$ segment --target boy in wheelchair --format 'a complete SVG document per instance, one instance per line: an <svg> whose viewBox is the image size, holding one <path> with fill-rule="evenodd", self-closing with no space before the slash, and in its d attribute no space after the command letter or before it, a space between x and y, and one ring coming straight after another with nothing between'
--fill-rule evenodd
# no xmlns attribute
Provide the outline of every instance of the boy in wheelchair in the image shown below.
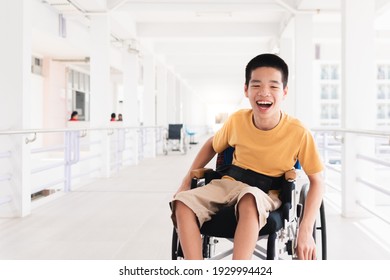
<svg viewBox="0 0 390 280"><path fill-rule="evenodd" d="M305 211L300 223L296 249L298 259L316 259L316 246L312 235L317 213L322 201L323 187L322 174L323 167L313 138L311 134L300 121L282 112L281 105L287 94L288 66L279 56L271 54L261 54L252 59L247 65L245 71L245 96L250 100L251 108L240 110L231 115L220 130L212 137L207 140L195 158L181 185L176 193L172 202L172 219L178 233L185 259L203 259L200 229L204 223L224 207L235 205L237 225L234 235L233 259L251 259L258 239L259 230L265 226L269 213L280 207L281 203L279 196L280 190L271 186L273 180L255 186L241 182L235 174L241 170L249 170L263 178L279 178L292 168L298 159L310 182L310 186L305 204ZM221 179L212 180L209 184L199 188L190 189L191 179L190 171L203 167L213 158L216 153L220 153L230 146L234 148L233 161L231 166Z"/></svg>

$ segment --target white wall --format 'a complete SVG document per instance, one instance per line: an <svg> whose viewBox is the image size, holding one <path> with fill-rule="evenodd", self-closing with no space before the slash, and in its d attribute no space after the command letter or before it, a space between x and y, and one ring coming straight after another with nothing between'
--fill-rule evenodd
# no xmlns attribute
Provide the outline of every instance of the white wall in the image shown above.
<svg viewBox="0 0 390 280"><path fill-rule="evenodd" d="M341 64L341 42L335 41L332 42L327 42L329 43L321 42L319 43L321 47L320 56L320 60L340 61ZM377 61L390 61L390 40L377 40L376 43L375 55ZM356 61L357 65L359 64L359 61Z"/></svg>
<svg viewBox="0 0 390 280"><path fill-rule="evenodd" d="M377 61L390 61L390 40L377 40L376 45L375 54L376 52L376 57Z"/></svg>
<svg viewBox="0 0 390 280"><path fill-rule="evenodd" d="M44 80L42 76L34 74L31 74L31 89L30 93L32 98L31 99L31 128L42 128L43 126L43 117L44 113L43 108L43 84Z"/></svg>

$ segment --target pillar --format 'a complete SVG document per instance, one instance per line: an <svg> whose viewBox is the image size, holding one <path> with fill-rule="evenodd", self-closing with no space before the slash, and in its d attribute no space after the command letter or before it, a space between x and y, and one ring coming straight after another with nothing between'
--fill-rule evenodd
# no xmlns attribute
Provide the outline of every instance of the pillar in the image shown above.
<svg viewBox="0 0 390 280"><path fill-rule="evenodd" d="M312 33L312 15L308 14L297 14L295 17L295 45L294 49L295 53L295 71L291 71L295 78L295 116L303 122L306 126L311 127L316 125L313 120L315 120L314 116L318 113L315 111L313 89L313 64L314 54L312 38L313 34Z"/></svg>
<svg viewBox="0 0 390 280"><path fill-rule="evenodd" d="M126 162L128 158L131 164L138 164L138 151L139 139L138 135L139 131L135 128L139 126L139 111L138 94L138 90L139 64L138 53L134 51L128 51L126 48L122 50L123 62L123 111L124 125L134 127L134 129L128 130L126 138L131 142L130 145L131 149L128 153L127 150L124 155Z"/></svg>
<svg viewBox="0 0 390 280"><path fill-rule="evenodd" d="M91 43L90 72L90 86L91 90L90 95L90 126L93 128L106 127L110 125L110 116L112 108L109 104L113 104L110 99L111 94L110 87L110 59L109 55L110 49L110 26L109 17L106 15L91 16L91 27L90 25ZM114 135L113 133L107 138L107 132L100 131L96 131L91 138L93 140L100 140L101 144L97 148L95 144L92 149L101 154L101 159L100 163L101 169L101 175L104 177L110 177L110 137Z"/></svg>
<svg viewBox="0 0 390 280"><path fill-rule="evenodd" d="M168 116L167 116L169 125L170 124L175 124L176 122L176 78L174 74L170 71L169 71L167 75L168 75L167 80L167 98L169 103L168 105L170 109L169 111L168 109Z"/></svg>
<svg viewBox="0 0 390 280"><path fill-rule="evenodd" d="M169 105L167 96L168 76L167 70L165 66L161 64L160 63L157 67L157 101L156 99L157 106L156 110L157 116L157 123L155 123L159 126L167 127L168 121L168 105Z"/></svg>
<svg viewBox="0 0 390 280"><path fill-rule="evenodd" d="M288 94L283 105L283 110L290 115L295 116L296 114L296 105L295 107L296 102L295 81L295 73L294 68L295 70L294 57L294 46L292 38L281 38L279 42L279 54L282 59L286 62L289 68L288 92Z"/></svg>
<svg viewBox="0 0 390 280"><path fill-rule="evenodd" d="M152 158L156 156L156 134L154 128L156 124L156 78L155 59L151 54L147 54L144 58L144 83L143 104L142 102L143 110L143 115L144 137L143 141L144 145L143 150L144 154L142 155L146 158Z"/></svg>
<svg viewBox="0 0 390 280"><path fill-rule="evenodd" d="M375 10L375 2L368 0L355 1L351 0L342 0L342 127L349 129L374 129L376 117L375 72L375 32L374 28ZM358 162L356 158L357 153L361 152L367 155L374 155L375 144L373 139L364 138L356 135L348 133L344 135L344 142L342 156L342 215L348 217L361 215L362 211L357 207L357 201L362 200L369 203L371 195L366 192L362 192L363 188L356 180L358 174L364 174L365 178L369 180L373 175L373 171L371 165Z"/></svg>
<svg viewBox="0 0 390 280"><path fill-rule="evenodd" d="M0 95L2 102L0 102L0 117L2 121L0 125L0 131L15 130L22 130L30 128L30 102L31 94L30 90L31 62L31 5L30 1L20 1L6 0L1 3L0 16L0 33L5 38L0 45L0 56L1 60L0 69ZM6 174L10 174L10 178L6 183L2 182L2 186L0 190L0 200L5 197L9 202L0 206L0 217L8 216L21 217L31 214L31 178L30 145L25 143L26 136L32 138L32 135L20 135L0 135L0 153L9 153L11 157L0 160L0 175Z"/></svg>
<svg viewBox="0 0 390 280"><path fill-rule="evenodd" d="M175 100L175 109L176 107L175 114L175 119L176 123L182 123L183 121L183 117L182 112L183 110L182 105L182 98L183 90L181 81L178 79L176 79L176 83Z"/></svg>

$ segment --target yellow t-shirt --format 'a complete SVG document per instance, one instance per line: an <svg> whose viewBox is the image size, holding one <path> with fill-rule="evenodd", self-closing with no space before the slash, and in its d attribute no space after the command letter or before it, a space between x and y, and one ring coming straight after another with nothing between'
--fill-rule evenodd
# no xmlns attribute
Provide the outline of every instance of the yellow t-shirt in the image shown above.
<svg viewBox="0 0 390 280"><path fill-rule="evenodd" d="M244 109L238 111L231 115L220 130L215 135L213 141L213 149L218 153L224 151L227 147L231 146L235 148L232 164L261 173L265 175L276 177L282 175L293 167L298 159L306 174L309 175L322 171L323 167L317 148L311 133L300 121L284 113L278 125L274 128L267 131L256 128L253 122L253 114L251 109Z"/></svg>

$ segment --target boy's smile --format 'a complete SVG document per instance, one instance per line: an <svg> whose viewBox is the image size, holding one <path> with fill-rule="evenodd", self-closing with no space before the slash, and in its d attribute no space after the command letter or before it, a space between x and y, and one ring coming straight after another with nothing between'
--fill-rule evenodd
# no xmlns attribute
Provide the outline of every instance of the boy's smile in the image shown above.
<svg viewBox="0 0 390 280"><path fill-rule="evenodd" d="M260 101L256 101L257 104L260 110L266 110L272 106L273 104L273 102L272 101L268 101L264 100L264 101L262 100L258 100Z"/></svg>

